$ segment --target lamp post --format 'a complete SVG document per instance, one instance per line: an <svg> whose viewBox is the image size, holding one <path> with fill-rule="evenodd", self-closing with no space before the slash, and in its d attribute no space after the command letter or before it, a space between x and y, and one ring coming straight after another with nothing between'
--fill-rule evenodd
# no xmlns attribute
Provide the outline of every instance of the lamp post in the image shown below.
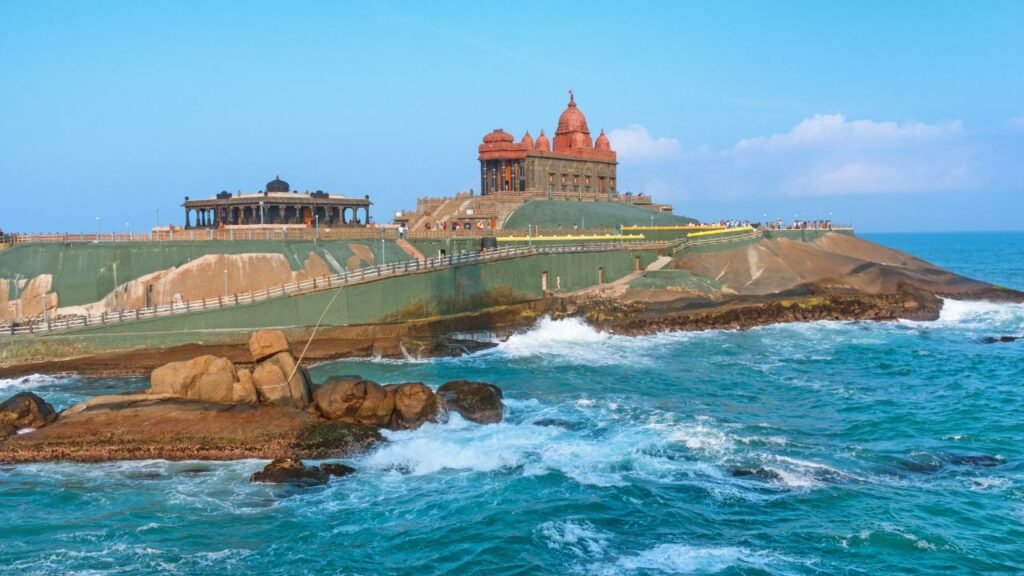
<svg viewBox="0 0 1024 576"><path fill-rule="evenodd" d="M319 220L319 215L315 213L314 221L315 219L315 240L319 240L319 228L318 224Z"/></svg>
<svg viewBox="0 0 1024 576"><path fill-rule="evenodd" d="M654 223L654 217L652 214L650 217L650 225L653 229Z"/></svg>
<svg viewBox="0 0 1024 576"><path fill-rule="evenodd" d="M381 226L381 232L382 254L381 258L382 260L382 266L386 264L386 251L385 253L386 248L385 243L384 228L385 227Z"/></svg>
<svg viewBox="0 0 1024 576"><path fill-rule="evenodd" d="M96 217L95 219L96 223L96 239L97 243L99 241L100 229L100 217Z"/></svg>
<svg viewBox="0 0 1024 576"><path fill-rule="evenodd" d="M126 227L128 234L130 243L132 240L132 235L130 222L126 222Z"/></svg>
<svg viewBox="0 0 1024 576"><path fill-rule="evenodd" d="M225 301L227 300L228 296L228 271L229 270L225 269L223 270L224 274L224 297Z"/></svg>
<svg viewBox="0 0 1024 576"><path fill-rule="evenodd" d="M265 219L264 202L261 200L259 203L261 219L260 220L261 226L265 224Z"/></svg>
<svg viewBox="0 0 1024 576"><path fill-rule="evenodd" d="M157 208L156 211L156 226L159 227L160 225L159 208Z"/></svg>

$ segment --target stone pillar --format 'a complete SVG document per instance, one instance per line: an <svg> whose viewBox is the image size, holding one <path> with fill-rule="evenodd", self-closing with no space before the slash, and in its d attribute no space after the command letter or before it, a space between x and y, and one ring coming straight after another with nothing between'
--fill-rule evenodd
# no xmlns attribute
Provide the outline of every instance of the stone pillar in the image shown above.
<svg viewBox="0 0 1024 576"><path fill-rule="evenodd" d="M185 217L186 215L185 224L185 228L190 230L191 226L191 221L190 209L186 208L185 209Z"/></svg>

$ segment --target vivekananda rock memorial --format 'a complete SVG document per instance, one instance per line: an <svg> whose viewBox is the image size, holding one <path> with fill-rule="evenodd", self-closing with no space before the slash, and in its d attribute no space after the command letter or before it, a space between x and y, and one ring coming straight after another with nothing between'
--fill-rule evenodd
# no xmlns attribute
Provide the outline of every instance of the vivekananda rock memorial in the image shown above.
<svg viewBox="0 0 1024 576"><path fill-rule="evenodd" d="M529 196L549 197L557 193L575 195L578 199L609 200L617 196L616 172L617 156L603 130L595 142L592 138L585 115L577 106L571 91L570 102L559 118L554 140L550 144L543 128L535 142L528 130L519 142L501 128L485 135L479 149L481 176L481 195L523 193Z"/></svg>

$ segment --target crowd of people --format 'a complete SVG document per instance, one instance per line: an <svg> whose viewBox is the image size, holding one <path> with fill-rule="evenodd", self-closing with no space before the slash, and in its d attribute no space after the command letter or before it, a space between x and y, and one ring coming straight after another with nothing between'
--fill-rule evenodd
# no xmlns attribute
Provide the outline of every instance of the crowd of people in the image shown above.
<svg viewBox="0 0 1024 576"><path fill-rule="evenodd" d="M704 223L701 225L708 226L715 226L727 228L740 228L745 227L762 228L770 230L832 230L832 221L829 219L821 219L809 220L795 219L789 224L784 223L780 217L777 221L755 222L748 220L722 220Z"/></svg>

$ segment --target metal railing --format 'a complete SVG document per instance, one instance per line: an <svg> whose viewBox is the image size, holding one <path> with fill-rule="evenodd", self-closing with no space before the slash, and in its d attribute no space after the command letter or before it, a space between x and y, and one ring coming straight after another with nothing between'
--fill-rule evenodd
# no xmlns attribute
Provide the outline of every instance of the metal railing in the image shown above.
<svg viewBox="0 0 1024 576"><path fill-rule="evenodd" d="M179 303L95 314L65 316L46 320L36 320L25 323L0 324L0 336L14 336L38 334L61 330L112 324L254 303L273 298L292 296L379 280L392 277L531 255L615 251L629 249L662 249L667 247L668 242L615 241L537 246L516 246L481 252L463 252L457 255L441 256L420 260L408 260L390 264L366 267L356 270L285 284L278 287Z"/></svg>
<svg viewBox="0 0 1024 576"><path fill-rule="evenodd" d="M678 255L689 248L700 246L723 244L761 237L764 232L758 228L745 233L736 235L700 237L692 239L688 237L670 242L673 257Z"/></svg>

